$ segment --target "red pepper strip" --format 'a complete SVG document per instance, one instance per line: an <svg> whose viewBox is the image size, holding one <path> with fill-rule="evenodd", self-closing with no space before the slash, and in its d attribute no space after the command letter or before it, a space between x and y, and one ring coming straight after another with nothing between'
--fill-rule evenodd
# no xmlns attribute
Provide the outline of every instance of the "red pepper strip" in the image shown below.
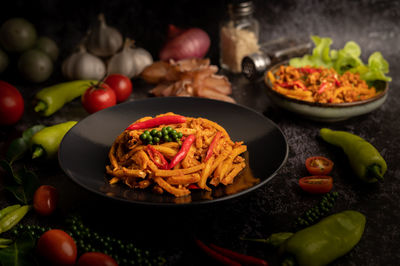
<svg viewBox="0 0 400 266"><path fill-rule="evenodd" d="M320 94L326 90L327 86L328 83L324 82L323 82L319 88L317 92L319 94Z"/></svg>
<svg viewBox="0 0 400 266"><path fill-rule="evenodd" d="M186 137L182 144L181 148L178 153L174 156L168 166L168 169L171 169L177 164L185 158L191 146L195 140L195 135L190 135Z"/></svg>
<svg viewBox="0 0 400 266"><path fill-rule="evenodd" d="M167 116L162 116L153 118L145 121L135 123L129 126L126 130L133 130L150 128L155 127L160 125L175 124L183 123L186 121L186 117L177 115L165 115Z"/></svg>
<svg viewBox="0 0 400 266"><path fill-rule="evenodd" d="M201 241L197 239L195 239L196 244L205 252L211 257L216 260L225 265L240 266L241 264L221 254L210 248Z"/></svg>
<svg viewBox="0 0 400 266"><path fill-rule="evenodd" d="M296 81L295 80L294 85L296 85L304 91L308 90L306 86L301 82L300 81Z"/></svg>
<svg viewBox="0 0 400 266"><path fill-rule="evenodd" d="M214 137L207 151L204 161L205 162L212 156L214 148L215 148L221 136L221 132L219 130Z"/></svg>
<svg viewBox="0 0 400 266"><path fill-rule="evenodd" d="M187 187L187 189L200 189L200 188L197 184L191 183L193 184L189 184Z"/></svg>
<svg viewBox="0 0 400 266"><path fill-rule="evenodd" d="M214 250L225 256L230 258L241 263L245 265L268 265L268 264L265 260L251 256L239 253L236 252L222 247L217 246L213 244L210 244L209 247Z"/></svg>
<svg viewBox="0 0 400 266"><path fill-rule="evenodd" d="M311 73L319 72L319 74L322 70L321 69L311 68L300 68L299 70L304 73L313 74Z"/></svg>
<svg viewBox="0 0 400 266"><path fill-rule="evenodd" d="M334 76L335 81L335 85L338 87L342 86L341 85L340 81L335 77Z"/></svg>
<svg viewBox="0 0 400 266"><path fill-rule="evenodd" d="M146 149L151 159L156 165L159 169L168 169L168 163L162 153L161 153L157 150L151 145L149 145L151 144L147 145L147 149ZM158 158L159 160L156 159Z"/></svg>
<svg viewBox="0 0 400 266"><path fill-rule="evenodd" d="M293 86L293 84L290 84L286 82L282 83L277 83L277 85L283 88L292 88Z"/></svg>

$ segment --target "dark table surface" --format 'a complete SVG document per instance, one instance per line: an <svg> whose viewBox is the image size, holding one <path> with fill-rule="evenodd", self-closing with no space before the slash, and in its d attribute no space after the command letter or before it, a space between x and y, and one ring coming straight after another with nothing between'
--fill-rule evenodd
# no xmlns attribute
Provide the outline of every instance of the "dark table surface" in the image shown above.
<svg viewBox="0 0 400 266"><path fill-rule="evenodd" d="M278 265L278 257L276 251L261 244L255 244L239 240L240 237L265 237L274 232L286 231L297 216L318 202L320 197L306 194L299 189L296 181L307 174L303 164L306 158L313 155L324 155L336 162L332 174L334 181L334 190L340 194L332 213L348 209L356 210L365 214L367 221L363 237L353 250L332 264L337 265L398 265L400 241L400 171L398 166L400 142L400 83L397 75L400 70L400 4L396 1L286 1L254 1L257 7L255 15L261 23L261 37L263 41L284 36L303 37L313 34L330 37L334 40L333 48L341 48L348 39L358 42L362 48L364 62L373 51L380 51L390 64L390 76L394 79L390 84L389 97L383 105L372 113L336 123L313 122L276 108L266 95L262 82L251 83L241 76L227 74L233 86L233 96L237 102L254 109L274 121L283 130L289 145L289 156L287 162L272 181L252 193L224 203L193 208L153 208L137 206L110 201L89 192L74 183L65 175L56 162L34 163L27 159L22 162L37 173L42 183L53 185L58 188L60 196L59 208L54 216L44 218L32 212L21 223L57 226L67 214L74 212L80 213L88 224L121 237L129 238L139 246L166 257L169 265L200 265L213 263L193 244L192 235L199 235L205 240L242 252L264 258L272 265ZM0 128L0 146L2 158L9 142L27 128L38 123L50 125L69 120L80 120L89 115L78 100L72 102L55 114L47 118L40 117L32 111L32 97L41 88L64 80L60 72L61 61L69 54L82 37L99 12L104 12L110 24L119 28L124 35L136 39L138 45L147 48L155 58L165 35L166 24L172 23L182 26L195 26L203 28L210 34L212 44L208 55L214 64L218 64L218 23L225 11L225 2L200 1L196 2L180 0L175 2L135 1L108 1L84 2L65 1L16 1L0 8L0 23L10 17L23 16L35 23L40 33L54 38L60 46L61 54L52 77L42 84L33 85L24 81L11 71L2 74L0 78L13 84L21 91L25 99L26 109L22 120L13 126ZM345 157L341 151L328 146L317 139L318 129L325 127L352 132L370 141L381 153L388 165L384 183L368 185L355 178ZM133 80L134 92L129 100L148 97L147 90L152 87L137 79ZM0 182L0 208L15 202Z"/></svg>

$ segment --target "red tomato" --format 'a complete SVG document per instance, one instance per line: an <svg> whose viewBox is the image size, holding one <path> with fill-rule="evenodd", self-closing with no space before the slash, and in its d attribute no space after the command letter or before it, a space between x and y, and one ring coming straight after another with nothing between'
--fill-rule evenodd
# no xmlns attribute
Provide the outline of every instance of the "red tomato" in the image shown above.
<svg viewBox="0 0 400 266"><path fill-rule="evenodd" d="M122 102L129 98L129 97L132 92L132 84L131 80L127 77L123 75L119 74L110 74L105 80L104 82L112 88L116 94L117 102Z"/></svg>
<svg viewBox="0 0 400 266"><path fill-rule="evenodd" d="M101 85L96 86L92 86L88 88L82 96L82 103L87 112L92 113L96 112L103 109L113 106L116 104L116 95L114 91L106 84L104 83L99 84Z"/></svg>
<svg viewBox="0 0 400 266"><path fill-rule="evenodd" d="M24 110L24 101L19 91L15 87L8 83L0 80L0 125L10 125L15 123L19 121L23 114Z"/></svg>
<svg viewBox="0 0 400 266"><path fill-rule="evenodd" d="M39 239L37 243L37 251L40 255L42 257L53 265L74 265L77 257L77 248L73 238L63 231L58 229L53 229L44 233Z"/></svg>
<svg viewBox="0 0 400 266"><path fill-rule="evenodd" d="M305 164L308 171L311 175L326 175L330 173L333 167L334 163L329 159L325 157L319 156L313 156L315 157L311 157L307 158Z"/></svg>
<svg viewBox="0 0 400 266"><path fill-rule="evenodd" d="M309 177L304 177L299 180L299 184L302 189L307 192L315 194L322 194L327 193L332 189L333 185L333 181L332 177L328 176L307 176Z"/></svg>
<svg viewBox="0 0 400 266"><path fill-rule="evenodd" d="M50 215L55 209L57 204L58 198L58 194L56 188L52 186L48 185L42 185L35 191L33 199L33 206L36 212L42 215Z"/></svg>
<svg viewBox="0 0 400 266"><path fill-rule="evenodd" d="M78 259L77 266L118 266L117 262L114 259L107 255L103 253L97 252L86 252Z"/></svg>

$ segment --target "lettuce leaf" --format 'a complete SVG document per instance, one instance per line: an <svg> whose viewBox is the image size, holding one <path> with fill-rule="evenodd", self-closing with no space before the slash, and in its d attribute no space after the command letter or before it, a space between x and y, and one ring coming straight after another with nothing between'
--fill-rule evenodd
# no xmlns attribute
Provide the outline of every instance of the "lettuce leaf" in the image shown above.
<svg viewBox="0 0 400 266"><path fill-rule="evenodd" d="M388 82L392 80L390 77L385 75L389 72L389 65L380 52L375 52L371 54L368 60L368 65L365 65L360 57L361 55L361 48L356 42L352 41L347 42L343 48L339 50L330 49L332 42L332 38L324 38L317 36L311 36L312 41L314 42L315 46L311 54L304 55L303 57L297 57L290 59L289 64L294 67L303 67L307 66L314 67L324 67L329 68L333 67L340 75L347 71L360 74L361 78L371 84L377 81L383 81Z"/></svg>

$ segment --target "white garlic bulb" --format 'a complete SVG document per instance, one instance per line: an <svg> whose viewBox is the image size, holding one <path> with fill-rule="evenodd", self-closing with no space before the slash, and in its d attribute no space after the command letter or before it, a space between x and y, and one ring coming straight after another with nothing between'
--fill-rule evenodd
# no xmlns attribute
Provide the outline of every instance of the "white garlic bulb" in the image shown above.
<svg viewBox="0 0 400 266"><path fill-rule="evenodd" d="M127 38L125 42L124 47L122 51L114 55L109 61L107 66L107 70L108 74L118 73L126 76L132 78L138 76L145 68L153 63L153 59L150 53L142 48L137 48L133 47L134 41Z"/></svg>
<svg viewBox="0 0 400 266"><path fill-rule="evenodd" d="M73 80L86 79L90 79L101 80L105 76L106 72L106 67L103 61L99 58L87 52L84 46L82 44L79 51L72 54L66 59L64 61L62 65L62 72L64 76L68 79Z"/></svg>
<svg viewBox="0 0 400 266"><path fill-rule="evenodd" d="M105 19L104 14L100 13L98 17L99 23L97 27L90 31L87 41L87 47L89 52L97 56L104 57L110 56L116 53L121 47L123 43L123 39L121 33L115 28L107 25Z"/></svg>

